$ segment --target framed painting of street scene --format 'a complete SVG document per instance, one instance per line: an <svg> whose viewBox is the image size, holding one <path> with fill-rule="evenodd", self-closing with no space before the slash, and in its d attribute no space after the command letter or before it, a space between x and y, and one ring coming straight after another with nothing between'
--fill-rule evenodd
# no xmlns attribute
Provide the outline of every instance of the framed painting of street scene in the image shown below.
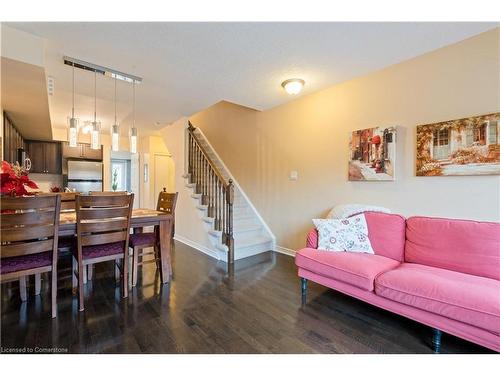
<svg viewBox="0 0 500 375"><path fill-rule="evenodd" d="M471 175L500 175L500 113L491 114L417 126L416 159L416 176L448 176Z"/></svg>
<svg viewBox="0 0 500 375"><path fill-rule="evenodd" d="M396 135L396 127L375 127L352 131L349 144L349 168L348 177L349 181L394 181L395 177Z"/></svg>

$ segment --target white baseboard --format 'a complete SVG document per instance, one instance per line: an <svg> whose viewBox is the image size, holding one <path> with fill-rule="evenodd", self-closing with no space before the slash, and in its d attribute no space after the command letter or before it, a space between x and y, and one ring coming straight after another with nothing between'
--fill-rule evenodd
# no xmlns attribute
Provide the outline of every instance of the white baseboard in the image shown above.
<svg viewBox="0 0 500 375"><path fill-rule="evenodd" d="M282 254L290 256L295 257L296 251L293 250L288 248L283 247L276 245L274 251Z"/></svg>
<svg viewBox="0 0 500 375"><path fill-rule="evenodd" d="M174 234L174 239L187 245L209 256L218 260L221 260L217 251L210 248L206 246L193 241L177 234Z"/></svg>

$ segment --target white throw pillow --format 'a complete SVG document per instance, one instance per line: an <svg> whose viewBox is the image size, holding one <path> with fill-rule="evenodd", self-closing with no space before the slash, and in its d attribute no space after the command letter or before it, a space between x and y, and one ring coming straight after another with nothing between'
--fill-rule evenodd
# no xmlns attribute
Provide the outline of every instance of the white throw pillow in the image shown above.
<svg viewBox="0 0 500 375"><path fill-rule="evenodd" d="M341 204L333 207L333 208L328 214L326 218L329 219L340 219L349 217L361 213L370 211L374 212L391 213L391 210L383 207L377 206L358 204Z"/></svg>
<svg viewBox="0 0 500 375"><path fill-rule="evenodd" d="M349 218L339 219L313 219L313 222L317 229L319 234L318 243L318 249L322 250L339 251L358 252L374 254L368 235L368 228L364 214L359 214Z"/></svg>

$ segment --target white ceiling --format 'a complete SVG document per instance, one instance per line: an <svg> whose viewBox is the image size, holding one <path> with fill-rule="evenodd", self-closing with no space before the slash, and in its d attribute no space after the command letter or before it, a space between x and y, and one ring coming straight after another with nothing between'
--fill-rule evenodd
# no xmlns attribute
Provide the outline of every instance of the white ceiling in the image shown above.
<svg viewBox="0 0 500 375"><path fill-rule="evenodd" d="M55 77L55 95L49 98L51 119L55 127L64 127L71 108L71 68L63 64L61 56L66 55L143 77L143 83L137 87L137 122L144 132L155 131L157 121L164 125L182 116L188 116L221 100L225 100L261 110L270 108L296 98L287 95L280 85L283 80L294 77L304 78L306 85L302 96L341 82L360 76L497 27L496 23L226 23L6 23L12 27L46 38L45 74ZM91 119L93 111L93 73L78 71L76 81L76 111L81 119ZM113 80L101 76L97 84L98 96L97 113L106 128L113 120ZM118 82L118 119L127 128L131 122L131 84Z"/></svg>

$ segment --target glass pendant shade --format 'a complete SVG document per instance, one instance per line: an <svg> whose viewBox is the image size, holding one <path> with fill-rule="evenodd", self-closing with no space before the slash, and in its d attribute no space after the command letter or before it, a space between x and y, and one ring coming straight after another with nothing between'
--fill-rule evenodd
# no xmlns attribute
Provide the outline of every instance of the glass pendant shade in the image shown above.
<svg viewBox="0 0 500 375"><path fill-rule="evenodd" d="M95 122L92 122L91 135L91 148L94 149L101 149L100 134L101 123L97 121L93 121Z"/></svg>
<svg viewBox="0 0 500 375"><path fill-rule="evenodd" d="M78 143L78 119L73 117L69 117L71 118L68 118L68 126L69 124L68 133L68 138L69 146L72 147L77 147Z"/></svg>
<svg viewBox="0 0 500 375"><path fill-rule="evenodd" d="M75 118L75 80L74 63L72 66L72 110L71 117L68 118L68 142L70 147L77 147L78 139L78 122L79 122L78 118Z"/></svg>
<svg viewBox="0 0 500 375"><path fill-rule="evenodd" d="M120 138L119 125L117 124L113 124L115 125L112 125L111 139L112 147L112 151L119 151L119 144Z"/></svg>
<svg viewBox="0 0 500 375"><path fill-rule="evenodd" d="M133 127L132 127L130 131L130 152L135 154L136 152L137 154L137 132L137 128Z"/></svg>

